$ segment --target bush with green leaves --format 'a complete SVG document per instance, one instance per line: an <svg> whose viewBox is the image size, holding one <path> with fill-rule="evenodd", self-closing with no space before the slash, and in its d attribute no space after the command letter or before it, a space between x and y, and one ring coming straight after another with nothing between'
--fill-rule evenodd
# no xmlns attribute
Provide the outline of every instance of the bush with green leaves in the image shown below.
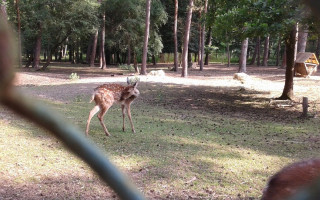
<svg viewBox="0 0 320 200"><path fill-rule="evenodd" d="M118 67L122 70L127 70L131 72L134 72L135 70L133 66L131 65L130 65L125 64L121 65Z"/></svg>

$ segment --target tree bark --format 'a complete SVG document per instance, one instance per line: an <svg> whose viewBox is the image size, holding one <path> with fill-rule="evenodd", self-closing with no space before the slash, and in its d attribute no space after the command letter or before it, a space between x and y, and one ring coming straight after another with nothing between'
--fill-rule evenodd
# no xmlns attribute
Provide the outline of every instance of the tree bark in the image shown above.
<svg viewBox="0 0 320 200"><path fill-rule="evenodd" d="M131 46L129 42L128 46L127 55L127 65L130 65L131 63Z"/></svg>
<svg viewBox="0 0 320 200"><path fill-rule="evenodd" d="M202 27L201 38L201 55L199 56L200 58L200 71L203 71L203 67L204 61L203 62L204 53L205 39L204 41L205 37L205 22L204 22ZM204 12L204 16L208 15L207 14L207 12L208 0L205 0Z"/></svg>
<svg viewBox="0 0 320 200"><path fill-rule="evenodd" d="M297 38L297 33L298 25L296 24L292 29L288 37L285 42L286 42L286 54L287 60L286 58L287 67L286 65L285 84L284 89L282 95L277 99L284 100L288 100L288 99L292 100L293 98L293 81L294 71L294 67L295 57L294 59L297 43L296 44Z"/></svg>
<svg viewBox="0 0 320 200"><path fill-rule="evenodd" d="M194 0L189 0L189 3L187 17L185 28L184 39L183 47L182 58L181 57L182 63L182 77L187 77L188 75L188 47L189 43L190 29L192 17L193 1Z"/></svg>
<svg viewBox="0 0 320 200"><path fill-rule="evenodd" d="M230 50L230 46L228 41L227 46L227 67L230 67L231 65L231 61Z"/></svg>
<svg viewBox="0 0 320 200"><path fill-rule="evenodd" d="M303 28L300 32L299 30L298 36L298 40L297 51L298 52L304 53L305 52L308 38L308 29L306 28L304 30Z"/></svg>
<svg viewBox="0 0 320 200"><path fill-rule="evenodd" d="M271 37L267 36L265 39L264 50L263 62L263 66L268 66L269 49L269 38Z"/></svg>
<svg viewBox="0 0 320 200"><path fill-rule="evenodd" d="M317 43L316 51L316 55L317 59L319 59L320 51L320 34L318 34Z"/></svg>
<svg viewBox="0 0 320 200"><path fill-rule="evenodd" d="M174 19L174 69L173 69L176 73L178 70L178 46L177 29L178 13L178 0L175 0L175 4Z"/></svg>
<svg viewBox="0 0 320 200"><path fill-rule="evenodd" d="M139 73L139 70L137 62L136 53L134 50L133 54L134 68L136 73Z"/></svg>
<svg viewBox="0 0 320 200"><path fill-rule="evenodd" d="M241 73L246 73L246 62L247 58L248 42L248 38L247 38L242 41L241 53L239 61L239 68L238 72Z"/></svg>
<svg viewBox="0 0 320 200"><path fill-rule="evenodd" d="M281 37L279 36L277 47L276 54L276 66L279 66L280 61L280 57L281 45Z"/></svg>
<svg viewBox="0 0 320 200"><path fill-rule="evenodd" d="M22 57L21 40L21 20L20 15L19 0L16 0L15 3L16 10L17 16L17 27L18 43L18 67L22 67Z"/></svg>
<svg viewBox="0 0 320 200"><path fill-rule="evenodd" d="M260 51L260 43L261 45L260 39L260 35L257 39L257 61L256 62L258 67L261 65L260 60L260 56L261 58L260 54L261 56Z"/></svg>
<svg viewBox="0 0 320 200"><path fill-rule="evenodd" d="M35 44L34 53L34 58L32 67L36 69L37 71L40 67L40 59L41 47L42 31L42 27L40 23L38 23L38 31Z"/></svg>
<svg viewBox="0 0 320 200"><path fill-rule="evenodd" d="M212 42L212 37L211 39L212 35L212 27L209 27L208 33L207 36L207 45L210 46L211 46ZM204 65L208 65L209 63L209 53L207 52L205 57L205 61Z"/></svg>
<svg viewBox="0 0 320 200"><path fill-rule="evenodd" d="M105 11L102 15L102 19L101 32L100 49L100 68L102 69L106 69L106 65L105 50ZM100 4L101 2L101 0L100 0Z"/></svg>
<svg viewBox="0 0 320 200"><path fill-rule="evenodd" d="M257 52L259 47L258 43L258 39L257 37L255 47L252 58L251 63L250 61L249 65L254 65L255 62L257 57Z"/></svg>
<svg viewBox="0 0 320 200"><path fill-rule="evenodd" d="M142 62L141 73L142 75L146 75L147 73L147 69L146 71L147 66L147 62L148 44L149 35L150 21L150 14L151 0L146 0L146 8L145 29L144 40L143 53Z"/></svg>
<svg viewBox="0 0 320 200"><path fill-rule="evenodd" d="M91 53L89 66L92 67L94 67L95 60L96 54L97 45L98 37L98 30L96 30L96 32L93 38L93 42L92 49Z"/></svg>

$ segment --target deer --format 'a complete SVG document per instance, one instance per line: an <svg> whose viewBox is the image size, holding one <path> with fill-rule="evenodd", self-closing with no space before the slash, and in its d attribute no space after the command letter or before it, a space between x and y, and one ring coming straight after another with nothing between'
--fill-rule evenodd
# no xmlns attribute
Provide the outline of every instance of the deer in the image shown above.
<svg viewBox="0 0 320 200"><path fill-rule="evenodd" d="M305 187L309 186L317 180L320 176L320 159L313 159L297 162L285 167L281 170L271 177L266 188L264 189L262 199L260 200L280 200L287 199L298 193L299 190Z"/></svg>
<svg viewBox="0 0 320 200"><path fill-rule="evenodd" d="M116 103L120 104L122 109L123 123L123 131L125 131L125 111L126 111L131 124L132 132L135 133L134 125L133 125L130 108L131 104L140 94L139 90L137 88L138 82L136 82L132 85L125 86L118 84L105 84L101 85L94 89L94 92L91 98L90 103L93 101L95 102L94 108L90 111L86 127L86 136L88 136L90 123L92 117L100 111L100 112L97 116L104 131L107 136L111 135L108 130L103 121L103 118L106 113L113 104Z"/></svg>

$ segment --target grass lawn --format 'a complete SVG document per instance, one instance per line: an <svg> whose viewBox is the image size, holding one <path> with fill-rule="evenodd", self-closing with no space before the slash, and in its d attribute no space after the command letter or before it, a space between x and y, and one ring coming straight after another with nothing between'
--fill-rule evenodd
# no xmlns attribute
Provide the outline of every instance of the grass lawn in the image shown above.
<svg viewBox="0 0 320 200"><path fill-rule="evenodd" d="M268 98L262 97L263 93L259 91L243 90L239 87L191 86L181 84L146 82L139 83L140 96L132 106L132 114L137 134L132 134L128 119L126 123L126 132L122 132L122 119L120 106L116 105L109 110L105 117L105 122L112 137L106 137L96 117L91 122L89 139L100 147L120 169L124 171L148 199L259 199L270 176L289 163L303 159L317 157L319 153L320 132L318 118L300 119L300 112L289 108L277 108L269 105ZM80 160L66 151L59 141L31 123L20 118L4 107L0 107L0 157L1 179L0 197L19 199L84 199L115 198L114 193L104 185L94 173ZM19 86L20 90L34 98L41 97L41 103L50 106L53 112L57 112L80 129L85 130L87 116L93 105L88 103L93 88L102 83L93 82L88 84L74 81L59 85Z"/></svg>

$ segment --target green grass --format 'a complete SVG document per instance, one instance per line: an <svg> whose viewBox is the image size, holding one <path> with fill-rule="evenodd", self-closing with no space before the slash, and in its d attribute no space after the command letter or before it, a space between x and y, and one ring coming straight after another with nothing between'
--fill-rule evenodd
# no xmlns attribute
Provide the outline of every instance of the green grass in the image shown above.
<svg viewBox="0 0 320 200"><path fill-rule="evenodd" d="M142 97L132 105L132 113L137 134L132 134L128 119L126 119L126 132L122 132L122 121L121 110L119 106L115 106L110 109L105 117L105 122L112 137L106 137L96 117L92 119L89 138L108 154L115 164L128 173L138 187L148 197L185 199L189 196L200 198L224 199L228 197L246 199L250 198L257 199L261 197L262 191L269 177L285 165L294 161L317 156L319 148L317 143L312 138L319 138L319 129L315 124L319 123L318 119L301 120L295 117L288 122L270 120L257 116L253 119L245 116L236 117L230 113L222 114L209 108L203 109L183 109L182 103L173 107L173 101L180 101L174 91L182 89L177 86L173 88L161 86L164 90L162 94L149 85L141 85ZM67 177L69 182L73 180L73 175L81 176L89 179L79 179L79 184L89 191L88 185L96 188L94 192L104 190L94 185L99 180L91 172L84 163L66 151L57 140L46 134L47 132L19 118L2 108L5 118L0 119L1 134L0 147L0 167L11 183L20 184L26 183L35 184L42 184L44 179L58 177L60 181ZM44 103L50 105L83 131L85 127L88 113L93 105L86 103L89 95L82 101L76 96L65 102L45 100ZM261 108L261 113L270 108L266 106ZM35 87L31 90L45 90L41 87ZM75 194L75 198L83 196ZM48 186L47 190L53 189Z"/></svg>

